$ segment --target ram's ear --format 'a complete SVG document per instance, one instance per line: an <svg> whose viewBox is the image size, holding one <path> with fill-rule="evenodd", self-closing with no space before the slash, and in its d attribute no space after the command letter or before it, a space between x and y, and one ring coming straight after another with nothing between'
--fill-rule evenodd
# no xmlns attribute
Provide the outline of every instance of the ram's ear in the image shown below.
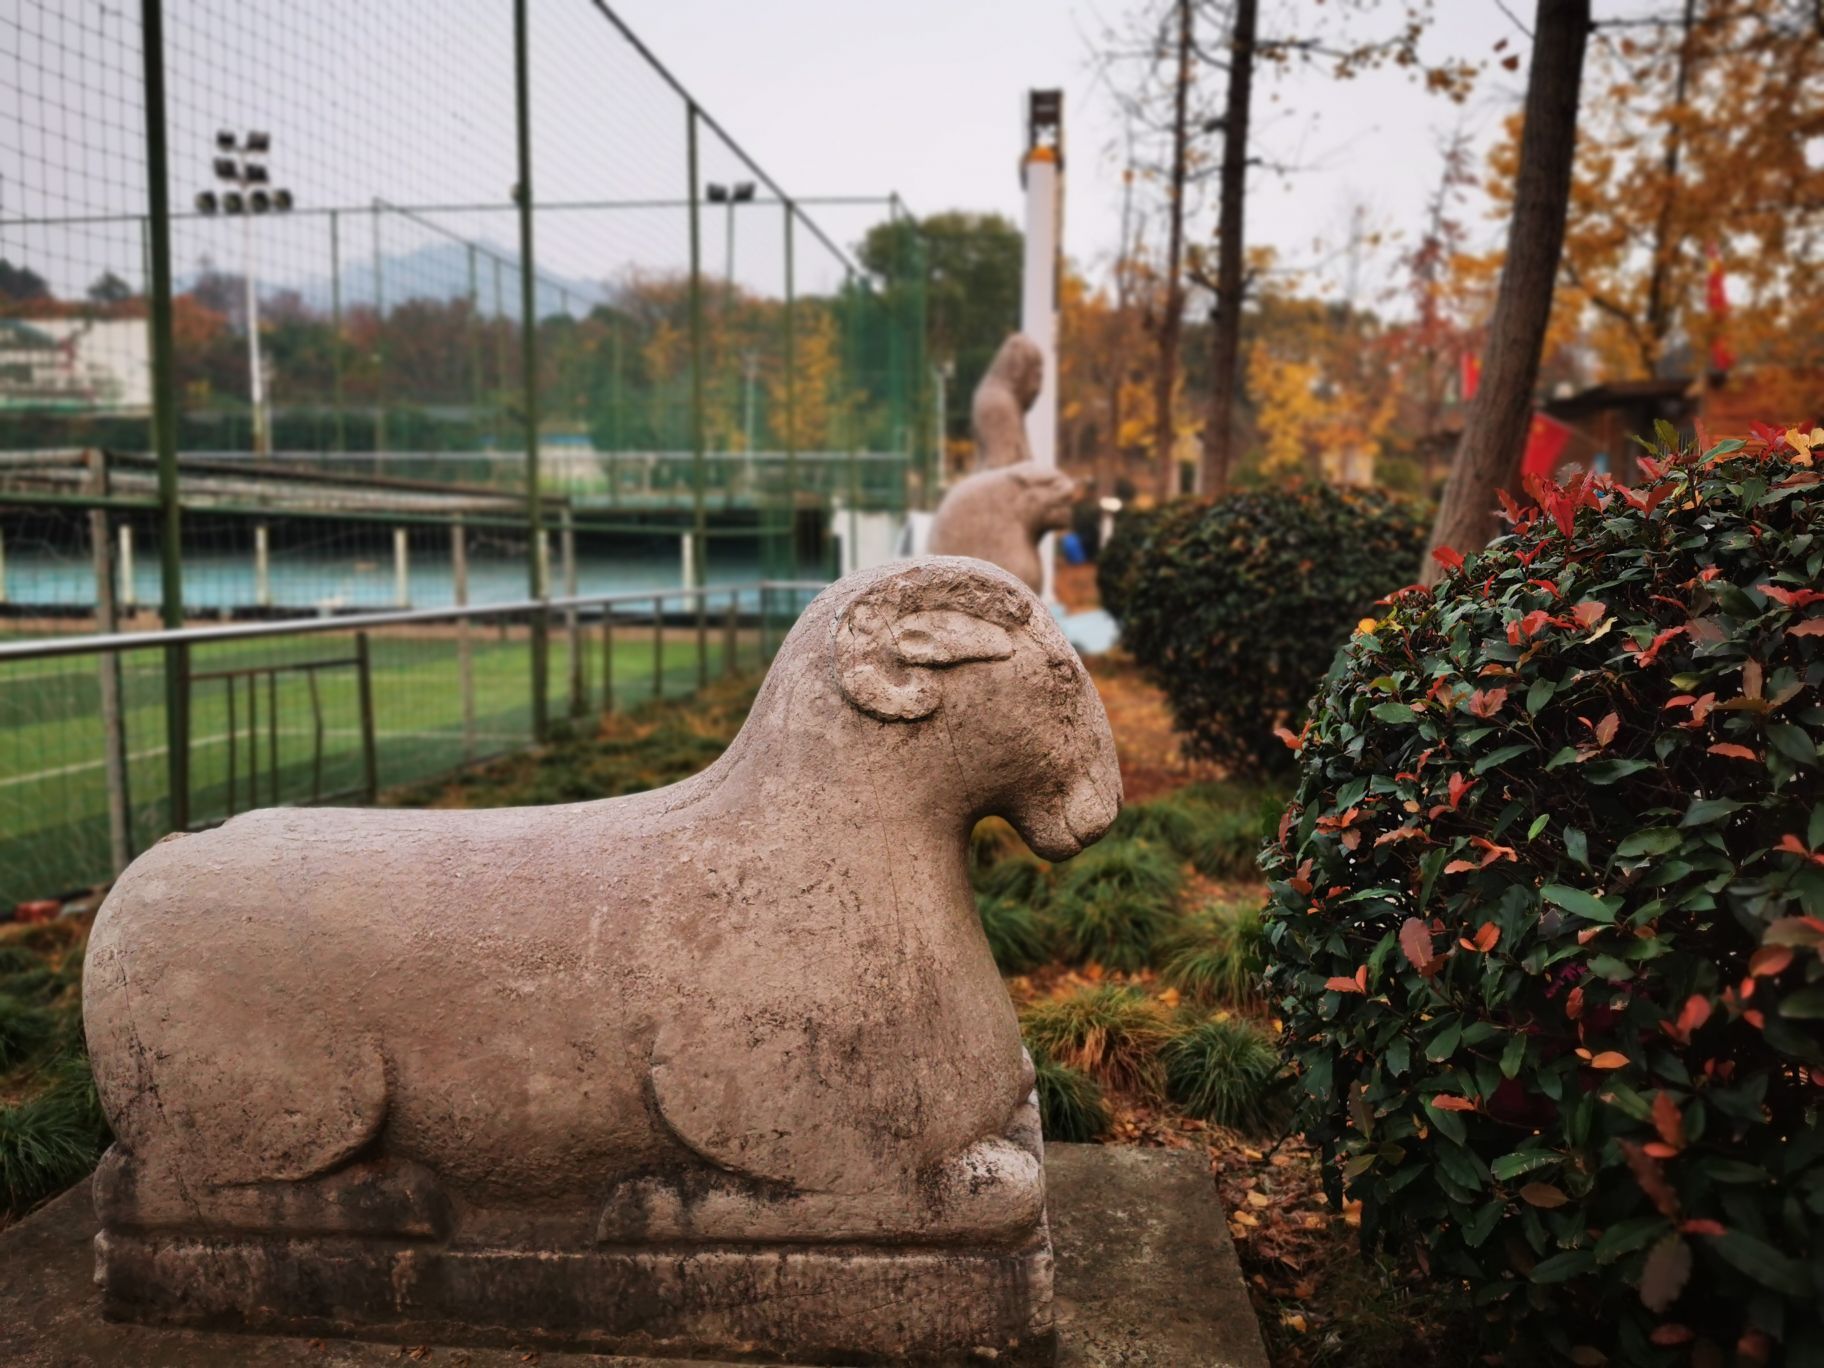
<svg viewBox="0 0 1824 1368"><path fill-rule="evenodd" d="M911 610L894 616L881 602L864 595L845 615L836 634L836 667L843 694L860 710L883 721L913 721L933 714L942 698L935 671L970 662L1006 659L1014 653L1014 643L1007 627L958 609Z"/></svg>

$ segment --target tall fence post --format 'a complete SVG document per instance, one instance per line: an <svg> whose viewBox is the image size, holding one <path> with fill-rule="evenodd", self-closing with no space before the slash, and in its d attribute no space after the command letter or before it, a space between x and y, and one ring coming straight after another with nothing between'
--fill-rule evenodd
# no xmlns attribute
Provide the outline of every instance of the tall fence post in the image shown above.
<svg viewBox="0 0 1824 1368"><path fill-rule="evenodd" d="M469 617L464 616L457 619L457 673L463 732L464 760L474 760L476 746L476 724L472 642ZM469 583L466 529L461 517L453 519L451 530L451 546L453 601L459 607L467 606L469 599Z"/></svg>
<svg viewBox="0 0 1824 1368"><path fill-rule="evenodd" d="M162 7L160 0L141 0L144 114L146 130L152 348L153 447L156 455L161 551L161 609L163 626L173 629L182 627L181 518L177 462L176 399L166 115L163 51ZM167 763L171 830L185 830L189 822L189 769L186 670L181 647L166 647L164 663Z"/></svg>
<svg viewBox="0 0 1824 1368"><path fill-rule="evenodd" d="M368 632L356 632L357 682L363 769L363 782L367 802L371 804L377 800L379 788L370 642Z"/></svg>
<svg viewBox="0 0 1824 1368"><path fill-rule="evenodd" d="M409 535L406 527L395 527L392 533L394 580L394 603L401 609L408 608L410 603Z"/></svg>
<svg viewBox="0 0 1824 1368"><path fill-rule="evenodd" d="M384 316L384 285L380 201L376 198L371 205L372 254L372 280L374 300L375 371L376 377L373 417L373 449L376 455L384 453L387 447L386 422L386 389L385 372L386 358Z"/></svg>
<svg viewBox="0 0 1824 1368"><path fill-rule="evenodd" d="M263 521L255 524L253 529L254 541L254 597L256 606L262 609L271 608L272 602L270 571L270 525Z"/></svg>
<svg viewBox="0 0 1824 1368"><path fill-rule="evenodd" d="M786 431L785 438L785 494L786 512L785 554L778 572L786 579L796 578L798 571L798 476L797 379L795 357L795 208L788 199L784 204L785 221L784 244L784 344Z"/></svg>
<svg viewBox="0 0 1824 1368"><path fill-rule="evenodd" d="M585 667L579 611L573 603L565 611L566 636L569 650L570 694L570 712L572 717L580 718L586 709ZM573 511L566 505L561 512L560 537L560 550L565 596L574 599L579 593L579 584Z"/></svg>
<svg viewBox="0 0 1824 1368"><path fill-rule="evenodd" d="M528 0L514 0L516 122L518 179L514 190L518 210L522 287L522 345L523 399L526 451L526 490L528 529L534 552L530 569L532 597L543 601L548 592L537 554L543 531L542 492L540 487L535 259L534 251L529 79ZM542 605L533 611L531 634L532 723L535 741L544 742L548 731L548 613Z"/></svg>
<svg viewBox="0 0 1824 1368"><path fill-rule="evenodd" d="M128 782L126 734L122 704L122 664L119 652L105 652L97 656L99 705L103 732L105 781L107 786L111 871L117 877L133 856ZM89 514L92 561L96 598L96 630L105 635L118 631L110 518L105 508L93 508ZM93 493L104 498L110 493L106 450L97 448L86 453L90 469L89 486Z"/></svg>
<svg viewBox="0 0 1824 1368"><path fill-rule="evenodd" d="M707 682L707 624L701 591L707 582L705 487L706 446L704 380L704 323L702 301L700 184L699 179L699 113L694 101L687 103L687 139L689 187L689 231L690 253L689 310L692 378L692 403L693 581L698 587L696 626L699 688Z"/></svg>
<svg viewBox="0 0 1824 1368"><path fill-rule="evenodd" d="M348 451L344 399L344 347L341 278L340 211L332 209L329 213L332 324L331 333L331 353L333 396L333 415L336 449L340 454Z"/></svg>

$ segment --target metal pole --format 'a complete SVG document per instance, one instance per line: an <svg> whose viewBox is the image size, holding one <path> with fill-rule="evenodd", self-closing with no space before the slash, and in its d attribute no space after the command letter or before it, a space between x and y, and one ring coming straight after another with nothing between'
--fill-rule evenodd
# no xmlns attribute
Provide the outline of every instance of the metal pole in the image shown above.
<svg viewBox="0 0 1824 1368"><path fill-rule="evenodd" d="M612 713L614 704L613 687L614 661L613 604L604 604L602 622L602 662L603 694L602 709L604 715Z"/></svg>
<svg viewBox="0 0 1824 1368"><path fill-rule="evenodd" d="M653 673L652 699L656 700L663 695L663 596L654 596Z"/></svg>
<svg viewBox="0 0 1824 1368"><path fill-rule="evenodd" d="M259 335L257 288L255 281L255 251L253 227L253 214L244 215L245 305L248 331L249 391L252 422L252 442L254 455L264 455L270 452L270 435L267 430L264 408L264 382Z"/></svg>
<svg viewBox="0 0 1824 1368"><path fill-rule="evenodd" d="M570 656L571 716L580 718L586 709L583 645L578 610L573 606L565 609L565 624ZM573 598L579 593L575 533L572 510L567 506L561 511L560 546L565 596Z"/></svg>
<svg viewBox="0 0 1824 1368"><path fill-rule="evenodd" d="M121 606L130 614L137 612L137 594L134 532L131 524L123 521L117 532L119 545L118 566L119 587L117 597Z"/></svg>
<svg viewBox="0 0 1824 1368"><path fill-rule="evenodd" d="M475 701L472 644L469 618L465 616L457 619L457 664L459 693L462 716L465 760L473 760L476 744ZM468 564L465 525L458 516L451 524L452 577L454 601L457 606L467 606L469 599Z"/></svg>
<svg viewBox="0 0 1824 1368"><path fill-rule="evenodd" d="M150 232L150 307L152 335L153 445L157 456L161 543L161 608L163 625L169 630L182 627L181 514L177 464L176 397L162 16L161 0L141 0L144 111L146 128L148 211ZM185 830L189 821L189 767L185 662L181 646L165 652L165 700L170 829Z"/></svg>
<svg viewBox="0 0 1824 1368"><path fill-rule="evenodd" d="M112 873L119 875L133 857L125 727L122 709L121 653L114 652L98 658L99 704L103 734ZM118 631L112 558L112 541L107 510L97 508L89 513L91 549L96 598L97 631L107 635ZM105 450L93 449L87 453L92 491L103 496L109 491Z"/></svg>
<svg viewBox="0 0 1824 1368"><path fill-rule="evenodd" d="M698 110L694 102L687 103L687 140L690 195L689 210L690 264L689 299L692 370L692 451L694 584L706 585L706 546L705 479L706 445L704 399L704 324L702 300L701 235L699 192ZM707 627L701 596L697 602L697 640L699 685L707 680Z"/></svg>
<svg viewBox="0 0 1824 1368"><path fill-rule="evenodd" d="M737 651L738 617L738 591L731 591L729 598L729 605L725 623L725 643L724 676L733 677L738 671Z"/></svg>
<svg viewBox="0 0 1824 1368"><path fill-rule="evenodd" d="M481 398L483 390L482 365L482 346L479 318L478 277L475 245L471 243L467 247L467 275L469 312L467 326L470 342L470 359L472 418L477 425L475 435L479 439L479 421L482 407Z"/></svg>
<svg viewBox="0 0 1824 1368"><path fill-rule="evenodd" d="M375 305L375 357L376 375L374 421L374 451L378 454L386 451L386 413L384 299L384 288L381 235L380 205L377 199L370 210L372 233L373 261L372 271Z"/></svg>
<svg viewBox="0 0 1824 1368"><path fill-rule="evenodd" d="M849 506L848 511L848 534L845 558L847 563L844 573L852 573L859 569L859 509L860 493L858 459L858 432L852 411L847 420ZM848 363L849 374L844 379L852 391L857 388L856 363L856 293L854 276L851 271L847 277L847 325L844 349Z"/></svg>
<svg viewBox="0 0 1824 1368"><path fill-rule="evenodd" d="M503 397L506 389L508 371L507 342L508 332L504 310L500 260L497 256L492 258L495 348L495 388Z"/></svg>
<svg viewBox="0 0 1824 1368"><path fill-rule="evenodd" d="M795 209L788 201L785 205L784 263L785 268L784 349L785 381L785 488L786 514L785 557L781 572L784 578L796 578L798 567L798 539L797 524L798 502L798 440L796 400L797 379L795 360Z"/></svg>
<svg viewBox="0 0 1824 1368"><path fill-rule="evenodd" d="M332 210L329 215L331 268L332 316L331 359L332 363L334 424L336 437L336 451L346 453L347 443L344 403L344 377L340 231L339 226L340 212Z"/></svg>
<svg viewBox="0 0 1824 1368"><path fill-rule="evenodd" d="M393 547L395 604L401 608L408 608L410 604L409 561L409 536L406 528L396 526L393 530Z"/></svg>
<svg viewBox="0 0 1824 1368"><path fill-rule="evenodd" d="M518 177L515 193L518 208L522 285L522 323L523 407L525 419L527 516L529 533L536 547L542 535L542 502L539 471L535 271L531 153L527 0L514 0L515 77ZM547 672L548 614L542 608L533 612L531 626L531 669L533 734L536 741L545 742L548 726ZM531 569L532 598L543 599L549 592L535 555Z"/></svg>
<svg viewBox="0 0 1824 1368"><path fill-rule="evenodd" d="M269 525L263 521L254 525L254 595L256 607L269 608L272 602L270 582L270 548Z"/></svg>
<svg viewBox="0 0 1824 1368"><path fill-rule="evenodd" d="M372 803L377 799L378 789L377 757L371 675L371 658L368 632L356 633L356 648L358 675L358 688L364 785L368 801Z"/></svg>

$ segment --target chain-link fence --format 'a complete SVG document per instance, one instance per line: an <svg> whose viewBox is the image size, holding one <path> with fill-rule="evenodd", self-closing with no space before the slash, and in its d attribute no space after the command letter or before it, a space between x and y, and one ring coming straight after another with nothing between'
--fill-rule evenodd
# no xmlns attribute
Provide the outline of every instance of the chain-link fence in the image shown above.
<svg viewBox="0 0 1824 1368"><path fill-rule="evenodd" d="M98 882L162 830L210 822L253 801L308 802L414 778L545 736L551 719L690 685L780 630L781 595L762 614L758 582L827 578L926 496L937 442L924 393L924 264L916 235L891 234L895 259L862 266L736 144L605 5L587 0L320 0L142 0L136 5L19 0L0 14L0 630L11 641L314 617L351 628L0 660L0 903ZM366 618L457 607L475 614L362 626ZM887 196L879 220L905 218Z"/></svg>

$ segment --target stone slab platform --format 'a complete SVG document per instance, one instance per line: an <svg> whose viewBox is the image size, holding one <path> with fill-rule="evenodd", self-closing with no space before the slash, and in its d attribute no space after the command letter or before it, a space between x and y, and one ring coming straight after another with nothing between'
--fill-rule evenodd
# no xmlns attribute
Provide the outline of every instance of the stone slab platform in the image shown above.
<svg viewBox="0 0 1824 1368"><path fill-rule="evenodd" d="M1267 1360L1222 1213L1202 1153L1048 1144L1046 1165L1053 1240L1060 1368L1267 1368ZM246 1365L250 1368L365 1368L420 1363L446 1368L514 1368L530 1362L549 1368L679 1368L679 1361L507 1349L456 1348L217 1333L103 1322L92 1277L95 1223L86 1182L0 1235L0 1362L18 1368L194 1368L198 1365Z"/></svg>

